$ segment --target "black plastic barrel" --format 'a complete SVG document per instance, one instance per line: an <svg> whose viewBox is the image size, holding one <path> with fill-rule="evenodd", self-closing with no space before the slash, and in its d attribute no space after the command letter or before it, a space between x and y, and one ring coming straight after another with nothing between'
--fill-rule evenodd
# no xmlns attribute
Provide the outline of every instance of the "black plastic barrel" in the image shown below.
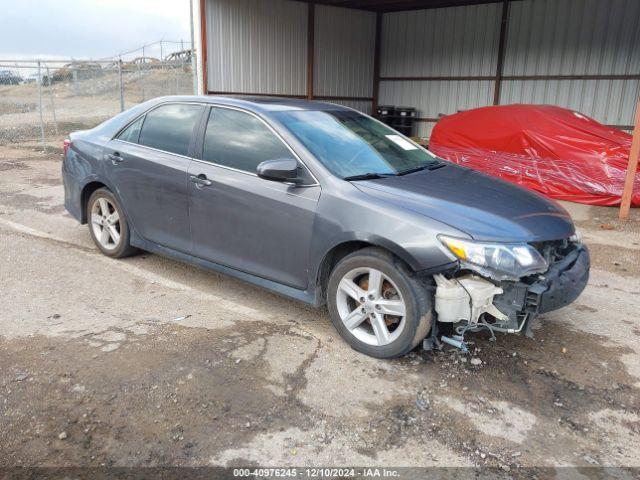
<svg viewBox="0 0 640 480"><path fill-rule="evenodd" d="M392 126L397 130L406 136L412 136L416 117L416 109L412 107L395 107L395 121Z"/></svg>
<svg viewBox="0 0 640 480"><path fill-rule="evenodd" d="M379 105L376 110L376 116L380 121L392 127L395 121L396 109L396 106L383 105Z"/></svg>

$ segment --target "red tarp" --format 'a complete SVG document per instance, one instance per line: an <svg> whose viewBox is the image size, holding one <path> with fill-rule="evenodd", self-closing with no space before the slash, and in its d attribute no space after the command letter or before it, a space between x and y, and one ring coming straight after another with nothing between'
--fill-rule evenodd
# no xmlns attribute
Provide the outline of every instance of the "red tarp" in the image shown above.
<svg viewBox="0 0 640 480"><path fill-rule="evenodd" d="M509 105L478 108L444 117L434 127L429 144L429 149L442 158L537 191L552 198L594 205L614 206L620 204L632 141L632 136L620 130L605 126L577 112L553 106L525 105ZM632 206L640 206L640 171L635 178Z"/></svg>

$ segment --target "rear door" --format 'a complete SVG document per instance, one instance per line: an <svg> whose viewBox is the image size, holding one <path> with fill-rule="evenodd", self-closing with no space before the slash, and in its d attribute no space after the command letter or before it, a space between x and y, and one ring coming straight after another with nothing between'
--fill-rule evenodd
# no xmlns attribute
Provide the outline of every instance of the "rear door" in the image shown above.
<svg viewBox="0 0 640 480"><path fill-rule="evenodd" d="M191 162L195 128L204 109L203 105L182 103L162 104L145 114L122 131L117 139L111 141L106 152L107 173L124 204L124 208L137 232L145 239L161 245L185 252L189 252L191 240L188 212L188 169Z"/></svg>
<svg viewBox="0 0 640 480"><path fill-rule="evenodd" d="M310 243L317 203L320 195L320 187L311 174L299 160L299 175L305 177L305 186L297 186L261 179L256 174L256 166L263 161L284 158L296 158L293 152L266 123L253 114L231 108L213 107L207 119L201 156L197 155L190 167L190 213L194 255L224 265L303 290L307 286Z"/></svg>

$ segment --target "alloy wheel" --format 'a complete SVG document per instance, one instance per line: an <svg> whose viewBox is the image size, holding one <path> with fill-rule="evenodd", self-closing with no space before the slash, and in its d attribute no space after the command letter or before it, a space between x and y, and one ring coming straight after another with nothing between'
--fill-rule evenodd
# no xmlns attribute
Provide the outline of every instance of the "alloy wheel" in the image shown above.
<svg viewBox="0 0 640 480"><path fill-rule="evenodd" d="M121 236L121 230L120 219L118 211L110 200L104 197L99 197L94 202L91 209L91 222L94 235L97 240L104 249L109 250L113 250L117 248L120 242Z"/></svg>
<svg viewBox="0 0 640 480"><path fill-rule="evenodd" d="M392 280L382 272L373 268L364 267L354 269L345 274L339 283L336 295L336 306L341 319L345 327L359 340L367 344L375 346L382 346L390 344L400 336L406 324L406 305L399 290Z"/></svg>

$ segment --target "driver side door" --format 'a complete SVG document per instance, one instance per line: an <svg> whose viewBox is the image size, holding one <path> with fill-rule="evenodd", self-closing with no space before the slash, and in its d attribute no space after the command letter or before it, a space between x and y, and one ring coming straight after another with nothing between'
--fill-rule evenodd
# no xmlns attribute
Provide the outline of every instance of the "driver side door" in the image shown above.
<svg viewBox="0 0 640 480"><path fill-rule="evenodd" d="M233 108L212 107L207 117L201 150L189 167L190 189L189 209L192 235L193 255L251 274L299 289L306 289L308 281L308 264L311 238L316 209L321 189L313 177L292 151L266 122L254 114ZM305 178L304 185L292 185L258 178L256 168L262 161L293 157L298 160L299 175Z"/></svg>

